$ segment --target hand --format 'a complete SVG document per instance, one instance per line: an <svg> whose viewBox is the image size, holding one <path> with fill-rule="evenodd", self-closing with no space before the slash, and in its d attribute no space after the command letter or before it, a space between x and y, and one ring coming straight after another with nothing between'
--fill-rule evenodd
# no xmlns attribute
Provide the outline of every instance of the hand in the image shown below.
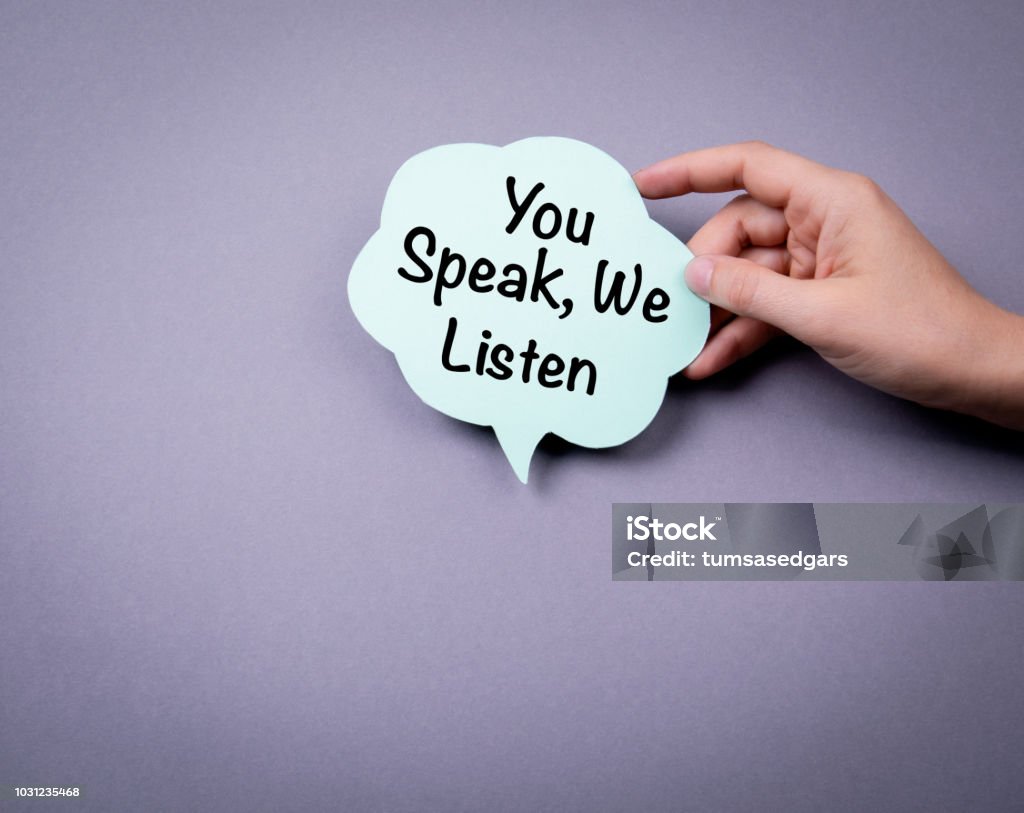
<svg viewBox="0 0 1024 813"><path fill-rule="evenodd" d="M1024 318L1001 309L976 292L877 185L866 177L822 165L758 142L695 151L662 161L633 176L640 192L646 198L663 198L695 192L747 191L720 210L694 236L689 244L696 257L685 270L688 287L712 304L712 335L703 351L684 373L693 380L708 377L755 351L781 330L804 342L844 373L886 392L930 406L968 413L1014 428L1024 429Z"/></svg>

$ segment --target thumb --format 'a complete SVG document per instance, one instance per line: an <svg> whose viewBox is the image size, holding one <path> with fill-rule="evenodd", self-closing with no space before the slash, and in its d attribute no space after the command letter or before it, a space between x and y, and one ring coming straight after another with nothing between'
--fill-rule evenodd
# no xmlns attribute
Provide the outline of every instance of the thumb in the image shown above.
<svg viewBox="0 0 1024 813"><path fill-rule="evenodd" d="M696 294L709 302L741 316L748 316L775 326L799 338L813 311L807 281L796 280L748 260L724 255L702 255L693 259L685 269L686 284Z"/></svg>

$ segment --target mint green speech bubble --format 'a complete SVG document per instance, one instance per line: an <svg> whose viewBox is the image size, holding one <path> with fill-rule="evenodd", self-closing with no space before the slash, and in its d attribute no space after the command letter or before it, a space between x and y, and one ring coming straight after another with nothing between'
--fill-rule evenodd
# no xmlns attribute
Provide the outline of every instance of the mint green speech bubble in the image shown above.
<svg viewBox="0 0 1024 813"><path fill-rule="evenodd" d="M628 172L608 155L588 144L563 137L529 138L503 147L478 144L445 145L415 155L398 170L387 191L379 228L359 254L349 277L348 293L355 316L376 341L393 352L408 384L426 404L456 419L492 427L517 476L525 484L533 451L548 431L579 445L597 448L619 445L635 436L651 422L663 400L668 378L697 357L709 331L709 306L685 287L682 270L693 255L681 241L651 220Z"/></svg>

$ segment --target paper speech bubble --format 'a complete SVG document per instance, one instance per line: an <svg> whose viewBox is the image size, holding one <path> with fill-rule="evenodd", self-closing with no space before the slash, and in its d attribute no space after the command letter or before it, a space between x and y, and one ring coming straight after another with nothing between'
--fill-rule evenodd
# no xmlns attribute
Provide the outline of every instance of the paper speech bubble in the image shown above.
<svg viewBox="0 0 1024 813"><path fill-rule="evenodd" d="M357 257L347 284L351 305L362 326L381 344L393 352L408 384L427 405L462 421L492 426L518 478L525 483L534 448L548 431L584 447L612 447L633 438L651 422L663 400L668 378L696 358L709 332L709 306L686 288L682 271L692 255L684 244L650 218L628 172L607 154L585 143L565 138L530 138L502 147L478 144L446 145L415 155L398 170L387 191L379 228Z"/></svg>

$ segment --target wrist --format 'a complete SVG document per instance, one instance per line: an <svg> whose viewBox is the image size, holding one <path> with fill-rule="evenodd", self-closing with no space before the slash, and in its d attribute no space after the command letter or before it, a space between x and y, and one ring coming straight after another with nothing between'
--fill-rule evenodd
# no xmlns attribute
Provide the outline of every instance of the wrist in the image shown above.
<svg viewBox="0 0 1024 813"><path fill-rule="evenodd" d="M1004 310L986 301L986 311L980 315L985 329L978 332L974 350L963 358L963 364L969 367L962 379L964 386L960 391L960 396L952 406L954 410L972 415L1008 428L1024 430L1024 317Z"/></svg>

